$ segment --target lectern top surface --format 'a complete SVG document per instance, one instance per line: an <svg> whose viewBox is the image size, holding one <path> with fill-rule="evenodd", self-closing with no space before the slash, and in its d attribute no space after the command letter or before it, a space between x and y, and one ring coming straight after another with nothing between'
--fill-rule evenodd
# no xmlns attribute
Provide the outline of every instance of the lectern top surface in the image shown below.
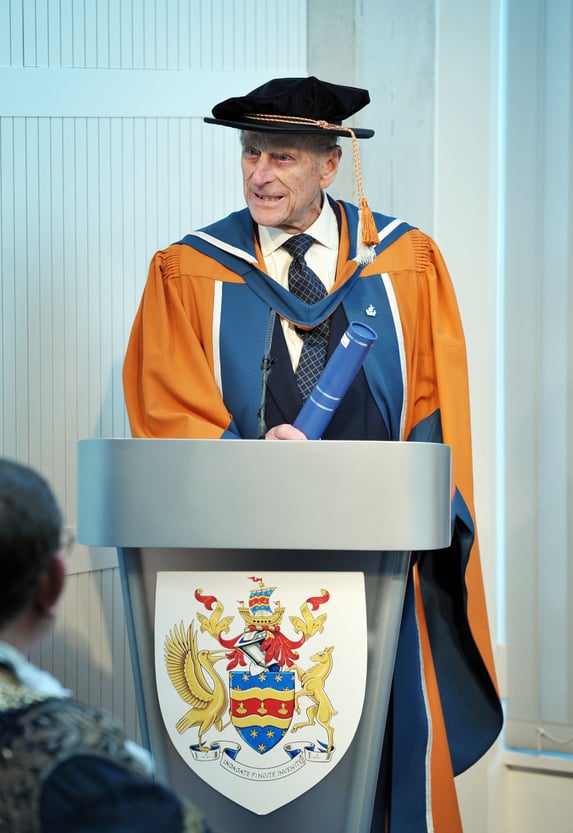
<svg viewBox="0 0 573 833"><path fill-rule="evenodd" d="M443 548L450 544L450 448L439 444L386 442L281 442L206 440L105 439L80 441L78 449L78 541L93 546L136 547L176 547L399 550Z"/></svg>

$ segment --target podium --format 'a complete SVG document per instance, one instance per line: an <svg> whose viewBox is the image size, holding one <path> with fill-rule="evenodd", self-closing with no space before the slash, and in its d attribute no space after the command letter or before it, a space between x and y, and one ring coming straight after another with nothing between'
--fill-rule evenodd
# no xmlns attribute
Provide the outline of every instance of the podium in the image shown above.
<svg viewBox="0 0 573 833"><path fill-rule="evenodd" d="M323 828L332 833L370 833L400 621L411 551L442 549L450 544L451 452L447 446L427 443L369 442L265 442L256 440L98 439L80 441L78 448L78 541L92 547L117 548L142 736L154 755L158 778L202 807L214 828L289 833ZM364 703L354 737L340 761L314 786L268 815L260 815L225 797L189 768L170 740L161 712L155 678L154 649L155 588L158 573L248 571L260 575L277 565L292 573L363 573L366 602L367 652Z"/></svg>

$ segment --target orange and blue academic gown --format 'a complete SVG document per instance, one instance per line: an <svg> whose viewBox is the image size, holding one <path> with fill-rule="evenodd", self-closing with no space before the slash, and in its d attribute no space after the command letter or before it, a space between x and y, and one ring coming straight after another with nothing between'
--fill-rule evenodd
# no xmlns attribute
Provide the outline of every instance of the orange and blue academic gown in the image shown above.
<svg viewBox="0 0 573 833"><path fill-rule="evenodd" d="M324 435L325 439L358 439L442 442L451 446L453 463L452 544L446 551L413 553L398 646L389 721L390 796L386 806L390 833L453 833L462 830L453 779L483 756L501 729L502 713L497 692L474 518L470 416L465 342L455 295L444 260L432 239L406 224L375 213L380 239L374 262L362 266L355 257L358 217L355 205L331 201L339 222L340 244L336 278L332 291L319 303L307 306L268 277L249 213L245 208L155 254L130 337L122 375L132 434L137 437L219 438L257 438L261 390L261 362L269 336L269 313L309 328L330 315L332 323L331 351L348 321L363 321L379 334L360 373ZM273 360L266 399L267 424L293 421L301 405L279 326L274 325L270 355Z"/></svg>

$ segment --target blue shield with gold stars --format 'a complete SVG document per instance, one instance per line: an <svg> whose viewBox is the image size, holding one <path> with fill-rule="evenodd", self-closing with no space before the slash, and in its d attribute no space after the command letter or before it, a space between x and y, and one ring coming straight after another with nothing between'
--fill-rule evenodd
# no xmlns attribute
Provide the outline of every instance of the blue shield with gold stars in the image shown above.
<svg viewBox="0 0 573 833"><path fill-rule="evenodd" d="M287 733L293 717L295 693L295 674L291 671L265 669L254 675L247 671L233 671L229 675L231 721L240 736L249 746L260 754L264 754L274 747Z"/></svg>

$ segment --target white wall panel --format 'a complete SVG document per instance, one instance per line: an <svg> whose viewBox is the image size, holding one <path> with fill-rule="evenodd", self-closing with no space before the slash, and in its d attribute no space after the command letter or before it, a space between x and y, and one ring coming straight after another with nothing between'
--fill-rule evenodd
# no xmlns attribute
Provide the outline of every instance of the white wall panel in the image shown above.
<svg viewBox="0 0 573 833"><path fill-rule="evenodd" d="M506 159L507 212L504 218L506 240L504 345L505 349L505 497L507 588L508 693L506 736L509 747L539 749L566 754L573 762L572 615L570 610L573 587L573 488L571 410L573 395L573 343L572 339L573 269L571 238L573 211L573 11L568 0L540 1L530 4L527 15L517 1L508 4L508 30L513 36L508 54L508 113Z"/></svg>
<svg viewBox="0 0 573 833"><path fill-rule="evenodd" d="M74 439L90 436L123 436L127 433L121 385L121 365L130 327L153 250L180 238L184 233L240 205L236 138L232 131L215 131L208 137L203 125L180 119L43 119L29 118L1 119L2 163L2 233L3 453L23 458L52 476L73 522L75 464Z"/></svg>
<svg viewBox="0 0 573 833"><path fill-rule="evenodd" d="M303 67L306 59L306 0L290 0L287 6L277 0L104 0L3 0L0 4L0 66L141 69L221 71L237 73L289 67Z"/></svg>

